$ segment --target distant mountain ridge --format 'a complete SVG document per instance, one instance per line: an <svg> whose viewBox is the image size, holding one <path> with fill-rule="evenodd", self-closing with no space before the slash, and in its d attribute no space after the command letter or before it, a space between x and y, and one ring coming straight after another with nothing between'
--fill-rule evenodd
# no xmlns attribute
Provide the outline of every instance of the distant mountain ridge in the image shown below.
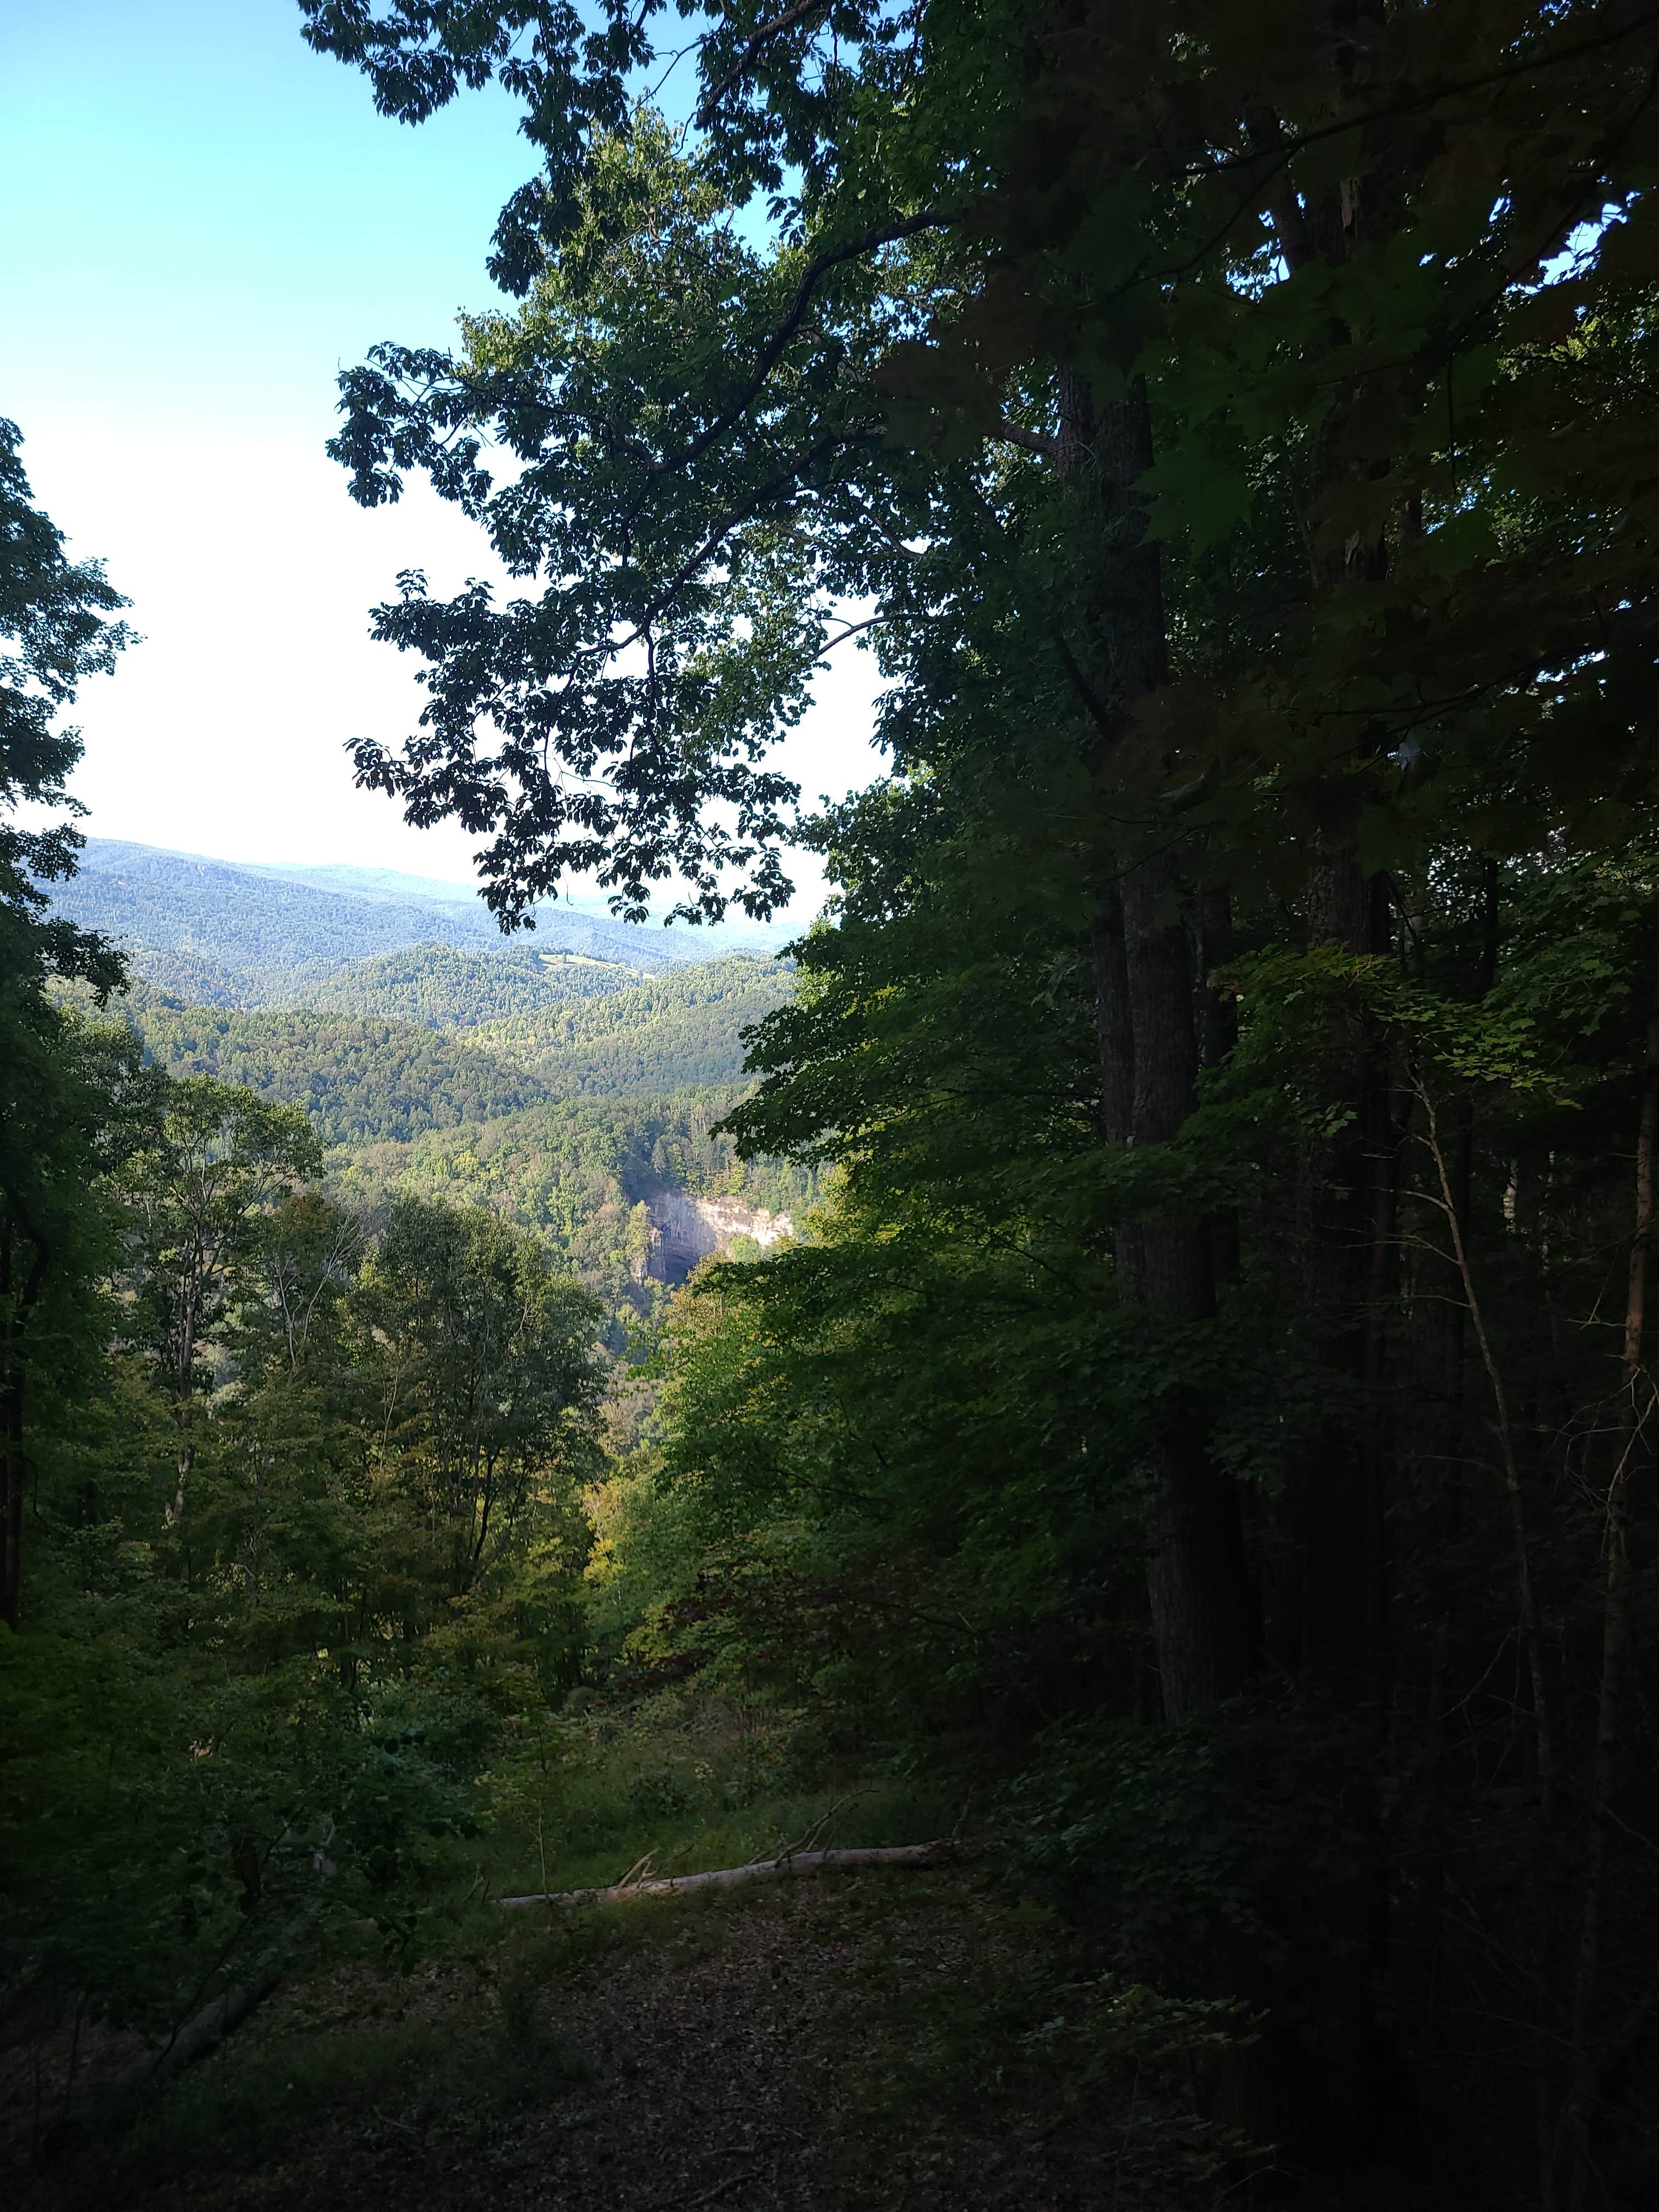
<svg viewBox="0 0 1659 2212"><path fill-rule="evenodd" d="M472 911L483 906L477 886L408 874L398 871L344 864L311 865L234 863L286 880L360 896L398 900L417 899L447 907L460 906ZM678 948L669 945L668 957L683 962L778 951L800 933L800 924L759 923L743 921L706 927L676 926L671 935L684 940ZM556 913L566 918L588 917L610 927L654 939L662 934L661 925L617 924L604 896L577 893L538 909L538 915Z"/></svg>
<svg viewBox="0 0 1659 2212"><path fill-rule="evenodd" d="M482 902L464 886L346 865L315 868L232 862L119 841L88 839L77 876L49 888L55 908L84 927L106 932L131 949L137 969L160 989L198 1004L245 1007L292 1003L358 963L418 948L440 946L511 965L520 985L504 989L493 1013L527 1008L526 991L540 972L548 988L534 997L588 996L600 979L590 975L585 989L570 975L561 990L541 955L565 956L612 965L619 983L728 954L749 933L636 927L550 903L538 909L535 932L504 939ZM762 933L742 949L768 950Z"/></svg>
<svg viewBox="0 0 1659 2212"><path fill-rule="evenodd" d="M472 908L480 903L476 887L384 868L365 867L349 864L311 865L264 863L240 863L249 872L323 890L353 896L401 902L413 900L441 906Z"/></svg>
<svg viewBox="0 0 1659 2212"><path fill-rule="evenodd" d="M638 980L628 993L570 1000L556 1010L479 1023L465 1032L469 1042L547 1082L560 1097L607 1095L618 1097L735 1085L744 1078L745 1053L742 1033L788 998L793 978L782 963L726 958Z"/></svg>

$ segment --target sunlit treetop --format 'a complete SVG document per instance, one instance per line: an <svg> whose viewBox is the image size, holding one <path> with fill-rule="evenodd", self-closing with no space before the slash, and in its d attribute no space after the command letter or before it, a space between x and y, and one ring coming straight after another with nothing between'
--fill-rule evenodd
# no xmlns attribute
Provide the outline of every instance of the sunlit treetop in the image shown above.
<svg viewBox="0 0 1659 2212"><path fill-rule="evenodd" d="M104 991L120 976L121 964L110 945L61 919L46 920L46 897L38 885L70 875L82 840L67 818L48 828L24 830L9 818L19 805L56 807L70 816L82 810L67 796L66 783L83 750L77 732L60 720L86 678L109 672L132 634L114 617L127 603L106 578L101 562L70 561L61 532L34 501L21 453L22 435L15 424L0 418L0 929L8 938L4 969L13 975L50 971L82 976Z"/></svg>

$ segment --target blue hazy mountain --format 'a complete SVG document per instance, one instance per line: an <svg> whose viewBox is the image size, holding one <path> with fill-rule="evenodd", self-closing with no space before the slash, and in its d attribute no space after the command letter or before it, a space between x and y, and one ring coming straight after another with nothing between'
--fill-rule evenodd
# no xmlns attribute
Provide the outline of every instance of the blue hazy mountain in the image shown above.
<svg viewBox="0 0 1659 2212"><path fill-rule="evenodd" d="M597 893L576 893L538 911L569 919L587 918L656 943L669 962L691 963L746 953L763 956L776 951L800 933L802 924L736 921L712 927L677 926L666 932L658 922L641 929L616 922L606 897ZM313 866L244 863L236 865L287 881L394 902L414 901L477 912L483 909L476 885L410 875L392 870L340 864Z"/></svg>
<svg viewBox="0 0 1659 2212"><path fill-rule="evenodd" d="M201 1006L274 1006L307 997L357 963L426 947L470 954L477 1019L491 994L477 992L477 961L500 960L505 969L490 1016L528 1009L527 1001L592 995L599 989L741 949L763 951L784 933L631 926L561 904L539 908L534 932L504 939L480 900L466 887L379 869L276 867L177 853L120 841L88 839L77 876L50 889L57 910L125 944L138 973L165 992ZM440 979L377 979L431 1000Z"/></svg>

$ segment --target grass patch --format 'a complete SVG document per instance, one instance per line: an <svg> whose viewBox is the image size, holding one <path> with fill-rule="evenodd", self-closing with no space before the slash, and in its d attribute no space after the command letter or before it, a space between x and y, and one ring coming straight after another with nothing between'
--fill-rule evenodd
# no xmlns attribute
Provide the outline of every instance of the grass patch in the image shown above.
<svg viewBox="0 0 1659 2212"><path fill-rule="evenodd" d="M343 2129L359 2139L403 2131L441 2113L448 2128L466 2131L552 2102L596 2077L591 2057L555 2022L549 1983L562 1956L544 1939L539 1945L503 1943L493 1967L445 2017L380 2024L369 2017L319 2033L303 2016L278 2017L263 2035L237 2041L179 2078L90 2109L50 2141L19 2204L63 2212L153 2189L206 2169L228 2173L249 2171L306 2137Z"/></svg>
<svg viewBox="0 0 1659 2212"><path fill-rule="evenodd" d="M522 1735L489 1784L492 1801L488 1843L482 1855L494 1895L607 1887L646 1860L651 1875L664 1876L738 1864L802 1846L916 1842L950 1828L956 1818L947 1787L918 1785L894 1777L804 1775L793 1747L792 1718L765 1704L736 1705L674 1688L634 1705L592 1704Z"/></svg>
<svg viewBox="0 0 1659 2212"><path fill-rule="evenodd" d="M914 1843L952 1832L963 1808L948 1784L921 1784L901 1776L806 1773L793 1747L791 1717L761 1702L737 1705L678 1686L643 1699L579 1698L575 1711L545 1713L519 1726L480 1782L483 1820L474 1835L427 1838L355 1933L336 1936L333 1957L356 1956L404 1972L425 1963L475 1962L503 1939L499 1897L605 1888L632 1872L665 1877L745 1863L797 1848ZM599 1938L589 1929L574 1948L624 1938L602 1925Z"/></svg>

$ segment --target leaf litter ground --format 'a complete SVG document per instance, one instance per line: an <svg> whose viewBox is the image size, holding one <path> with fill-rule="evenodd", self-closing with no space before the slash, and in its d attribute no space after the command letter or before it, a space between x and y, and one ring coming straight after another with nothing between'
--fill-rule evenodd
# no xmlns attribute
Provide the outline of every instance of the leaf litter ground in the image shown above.
<svg viewBox="0 0 1659 2212"><path fill-rule="evenodd" d="M713 1896L646 1902L510 1933L486 1950L397 1974L356 1964L277 1993L222 2051L184 2077L134 2129L106 2136L86 2120L37 2149L18 2212L118 2204L137 2212L353 2207L353 2212L688 2212L703 2204L780 2212L859 2206L1069 2211L1109 2198L1122 2128L1113 2112L1010 2080L981 1992L1022 1987L1040 1931L963 1874L866 1873L793 1878ZM1122 2205L1177 2200L1144 2193L1129 2174Z"/></svg>

